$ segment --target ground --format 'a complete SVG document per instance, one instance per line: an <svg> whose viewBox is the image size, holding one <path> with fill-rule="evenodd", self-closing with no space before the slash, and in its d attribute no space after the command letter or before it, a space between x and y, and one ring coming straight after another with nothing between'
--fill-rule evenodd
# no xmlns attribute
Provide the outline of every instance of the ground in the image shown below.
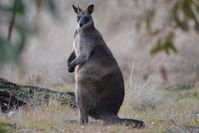
<svg viewBox="0 0 199 133"><path fill-rule="evenodd" d="M105 125L99 121L91 120L90 124L86 126L81 126L78 122L78 112L76 109L72 109L63 105L61 105L55 101L51 101L48 105L45 105L33 107L25 107L20 109L16 111L10 112L6 114L0 114L0 133L8 132L23 133L120 133L141 132L145 133L164 132L195 132L199 132L199 84L194 84L193 86L185 87L176 85L168 87L163 86L156 90L159 93L156 95L144 95L147 93L142 92L143 98L135 99L138 93L133 93L133 96L130 92L136 89L127 86L126 95L123 105L120 110L119 116L129 118L139 119L144 121L147 126L143 129L133 129L129 127L122 125ZM74 86L72 85L67 85L63 87L56 86L52 89L59 90L73 90ZM155 102L153 101L157 96L159 94L159 102ZM148 102L142 103L146 98ZM147 99L146 97L151 97L151 99ZM142 100L142 102L134 102L137 101ZM71 123L72 120L76 122Z"/></svg>

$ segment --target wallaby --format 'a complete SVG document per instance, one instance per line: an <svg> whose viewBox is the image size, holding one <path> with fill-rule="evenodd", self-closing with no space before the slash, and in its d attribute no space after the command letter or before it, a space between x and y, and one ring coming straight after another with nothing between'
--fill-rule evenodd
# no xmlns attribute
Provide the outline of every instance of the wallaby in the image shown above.
<svg viewBox="0 0 199 133"><path fill-rule="evenodd" d="M80 115L80 123L84 125L88 123L88 116L93 118L102 120L108 123L117 123L121 124L130 125L134 127L143 127L145 122L141 121L132 119L123 119L118 117L117 114L123 102L124 96L124 83L122 74L120 69L116 61L101 35L94 25L94 22L91 16L94 10L94 4L90 4L86 10L82 10L79 6L77 7L73 5L73 9L77 16L77 22L78 26L76 30L74 35L73 50L68 60L68 71L73 73L75 69L76 91L76 101L79 109Z"/></svg>

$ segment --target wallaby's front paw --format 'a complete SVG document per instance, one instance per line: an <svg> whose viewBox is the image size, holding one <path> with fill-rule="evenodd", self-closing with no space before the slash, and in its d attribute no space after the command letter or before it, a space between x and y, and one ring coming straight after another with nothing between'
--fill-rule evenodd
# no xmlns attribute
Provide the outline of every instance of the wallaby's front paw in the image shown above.
<svg viewBox="0 0 199 133"><path fill-rule="evenodd" d="M68 61L67 66L70 67L71 62L69 62Z"/></svg>
<svg viewBox="0 0 199 133"><path fill-rule="evenodd" d="M74 73L75 68L76 67L68 67L68 72L72 73L73 71Z"/></svg>

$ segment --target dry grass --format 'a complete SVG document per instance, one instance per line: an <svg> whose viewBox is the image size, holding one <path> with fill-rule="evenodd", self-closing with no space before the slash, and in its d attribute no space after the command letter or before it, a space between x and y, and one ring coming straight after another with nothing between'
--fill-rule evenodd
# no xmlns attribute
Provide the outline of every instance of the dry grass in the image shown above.
<svg viewBox="0 0 199 133"><path fill-rule="evenodd" d="M121 109L119 114L121 117L125 117L143 120L146 124L146 128L142 129L132 129L128 127L121 125L103 125L100 121L96 121L92 119L89 125L84 127L80 126L78 122L78 111L71 109L59 104L55 101L51 101L48 105L44 105L36 107L30 107L22 108L14 112L11 112L7 114L1 114L0 121L0 131L3 132L10 131L22 133L62 133L92 133L94 132L99 133L103 132L107 133L132 132L169 132L178 132L195 130L199 128L199 88L196 84L192 89L186 90L176 90L169 88L167 89L162 87L159 95L150 95L153 92L146 92L149 91L153 91L155 94L157 89L148 89L147 87L139 86L144 90L135 90L140 91L141 95L136 95L140 92L133 93L131 94L128 92L135 91L134 88L128 88L124 103ZM161 97L161 102L157 102L152 100L150 101L151 98L156 96ZM144 101L149 100L149 102L144 104L138 100ZM64 86L67 90L71 87ZM70 120L75 120L75 122L71 123ZM59 88L58 86L53 89ZM134 101L136 100L140 102ZM146 105L149 104L149 106Z"/></svg>

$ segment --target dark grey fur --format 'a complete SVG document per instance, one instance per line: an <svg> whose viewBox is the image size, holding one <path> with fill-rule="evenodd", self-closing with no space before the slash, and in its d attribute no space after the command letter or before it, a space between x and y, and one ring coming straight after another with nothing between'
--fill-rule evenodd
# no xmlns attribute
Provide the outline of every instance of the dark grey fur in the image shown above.
<svg viewBox="0 0 199 133"><path fill-rule="evenodd" d="M79 25L85 16L89 18L89 22L81 24L77 29L74 36L73 50L68 60L69 72L73 72L75 68L75 75L77 95L77 102L80 112L80 124L88 124L88 115L95 119L100 119L108 123L119 123L127 125L130 125L134 127L144 127L144 122L138 120L128 119L122 119L117 116L117 114L123 102L124 96L124 83L122 74L120 69L116 61L101 35L98 31L94 26L93 20L91 15L94 9L94 5L90 5L87 10L83 10L78 7L73 6L74 11L76 12L79 17L77 21Z"/></svg>

